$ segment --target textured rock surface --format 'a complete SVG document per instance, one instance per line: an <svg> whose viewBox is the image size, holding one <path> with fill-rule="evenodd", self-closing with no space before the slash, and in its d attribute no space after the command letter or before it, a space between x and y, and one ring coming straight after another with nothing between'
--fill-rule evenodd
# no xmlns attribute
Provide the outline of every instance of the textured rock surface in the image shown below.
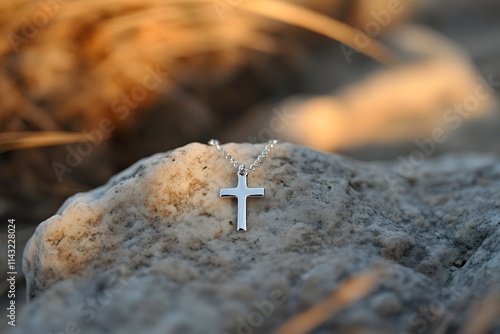
<svg viewBox="0 0 500 334"><path fill-rule="evenodd" d="M397 163L362 163L287 144L278 145L264 165L249 176L249 187L266 186L266 197L248 200L248 233L235 232L236 201L217 197L220 187L234 186L236 175L231 166L211 146L192 144L173 151L144 159L115 177L103 187L70 198L57 214L40 225L24 251L24 269L32 302L21 317L17 330L24 332L68 332L80 330L85 333L258 333L269 332L291 317L321 302L347 278L364 272L377 264L384 263L380 278L370 294L330 318L317 332L363 328L367 332L434 332L442 323L454 332L466 321L474 302L497 287L500 280L500 162L497 158L479 155L445 156L425 164L411 175L399 176ZM226 148L242 161L250 162L263 146L228 144Z"/></svg>

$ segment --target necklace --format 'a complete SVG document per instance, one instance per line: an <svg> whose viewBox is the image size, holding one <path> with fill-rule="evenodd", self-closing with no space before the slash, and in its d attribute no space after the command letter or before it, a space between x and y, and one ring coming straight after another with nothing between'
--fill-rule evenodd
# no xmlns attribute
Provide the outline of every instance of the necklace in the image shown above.
<svg viewBox="0 0 500 334"><path fill-rule="evenodd" d="M208 142L208 144L216 148L223 157L231 162L234 168L237 169L238 183L237 187L233 188L224 188L220 190L220 197L225 198L230 197L237 198L238 202L237 231L247 231L246 220L246 205L248 197L264 197L265 189L263 188L249 188L247 184L247 175L261 165L269 153L278 142L277 140L270 140L257 158L248 168L244 165L236 161L234 157L222 148L218 140L213 139Z"/></svg>

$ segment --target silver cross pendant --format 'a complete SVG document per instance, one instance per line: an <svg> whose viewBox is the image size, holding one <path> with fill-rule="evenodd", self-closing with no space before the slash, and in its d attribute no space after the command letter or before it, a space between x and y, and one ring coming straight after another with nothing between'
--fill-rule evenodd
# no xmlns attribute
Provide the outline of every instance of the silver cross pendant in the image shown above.
<svg viewBox="0 0 500 334"><path fill-rule="evenodd" d="M247 231L246 220L246 206L248 197L264 197L265 189L263 188L249 188L247 185L247 173L238 172L238 184L236 188L224 188L220 190L220 198L229 197L236 197L238 201L237 231Z"/></svg>

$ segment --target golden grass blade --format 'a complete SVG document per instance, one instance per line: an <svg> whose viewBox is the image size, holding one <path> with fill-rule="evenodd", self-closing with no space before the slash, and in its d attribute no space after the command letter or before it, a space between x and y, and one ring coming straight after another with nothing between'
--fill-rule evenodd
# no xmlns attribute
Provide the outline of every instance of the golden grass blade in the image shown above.
<svg viewBox="0 0 500 334"><path fill-rule="evenodd" d="M305 312L290 319L277 329L276 334L300 334L307 333L314 329L323 323L344 308L367 295L374 287L378 277L378 271L373 271L366 274L351 278L341 285L335 292L331 294L329 298Z"/></svg>
<svg viewBox="0 0 500 334"><path fill-rule="evenodd" d="M354 49L363 53L386 65L392 65L398 63L398 59L396 55L381 43L363 34L364 39L369 39L369 43L366 47L362 47L355 41L356 37L360 32L346 24L334 19L306 8L280 1L247 1L242 4L241 8L263 16L281 21L285 23L303 28L323 35L338 41L353 48Z"/></svg>
<svg viewBox="0 0 500 334"><path fill-rule="evenodd" d="M461 329L460 334L478 334L489 333L494 326L495 322L500 318L500 293L494 294L484 300L477 302L473 309L473 311L464 327Z"/></svg>
<svg viewBox="0 0 500 334"><path fill-rule="evenodd" d="M6 133L0 134L0 153L2 153L13 150L24 149L48 146L52 146L72 143L89 140L81 133L61 132L12 132L10 133Z"/></svg>

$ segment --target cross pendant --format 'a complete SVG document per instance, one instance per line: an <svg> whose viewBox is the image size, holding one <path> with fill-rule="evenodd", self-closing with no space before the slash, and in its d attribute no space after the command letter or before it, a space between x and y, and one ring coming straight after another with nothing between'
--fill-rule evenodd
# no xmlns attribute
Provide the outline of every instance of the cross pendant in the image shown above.
<svg viewBox="0 0 500 334"><path fill-rule="evenodd" d="M247 231L246 222L246 206L248 197L263 197L265 192L264 188L248 188L247 183L247 174L238 172L238 184L236 188L224 188L220 190L220 197L236 197L238 201L237 231Z"/></svg>

